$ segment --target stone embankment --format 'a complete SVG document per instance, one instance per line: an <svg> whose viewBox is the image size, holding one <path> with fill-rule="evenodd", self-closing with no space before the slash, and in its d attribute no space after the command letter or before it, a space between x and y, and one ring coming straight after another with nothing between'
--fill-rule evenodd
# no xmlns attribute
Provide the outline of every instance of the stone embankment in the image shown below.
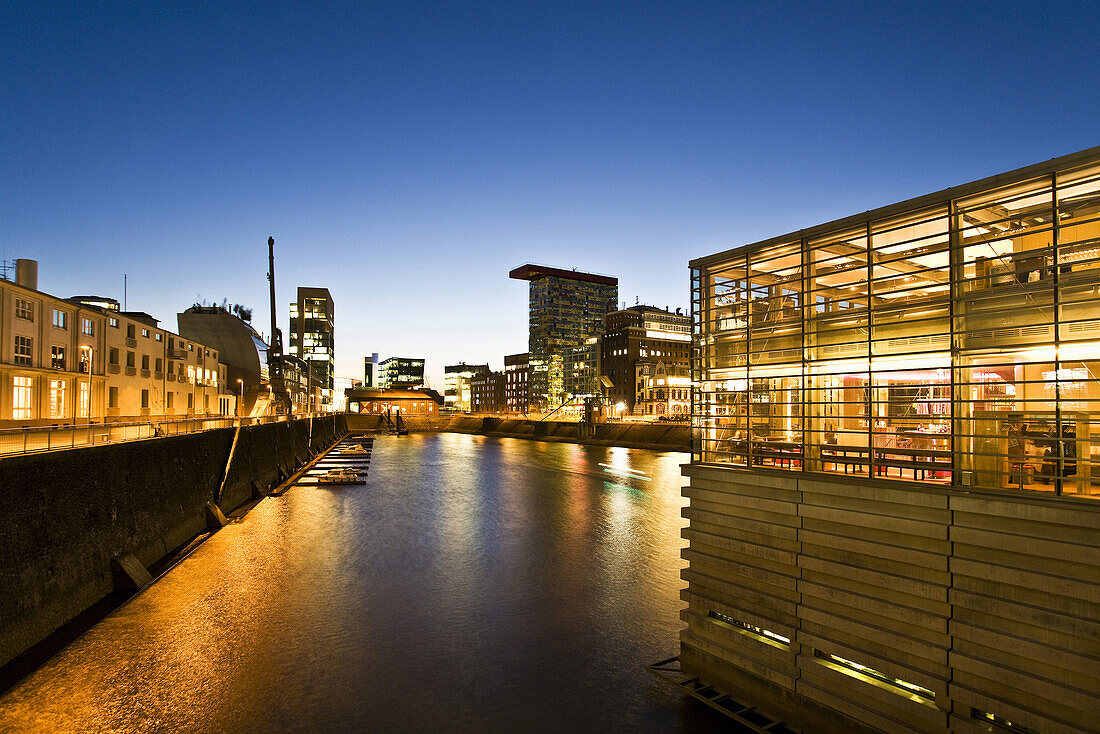
<svg viewBox="0 0 1100 734"><path fill-rule="evenodd" d="M600 423L590 427L578 422L525 420L508 418L468 416L426 417L412 416L403 418L410 432L454 432L499 437L521 438L544 441L576 443L589 445L616 446L664 451L690 452L690 428L686 424L668 423ZM347 415L350 430L378 430L382 429L380 416L371 415Z"/></svg>
<svg viewBox="0 0 1100 734"><path fill-rule="evenodd" d="M0 459L0 572L5 592L0 599L0 665L4 665L119 588L139 583L145 569L209 528L223 524L225 514L266 493L318 453L331 446L348 431L343 415L218 430L169 437L10 457Z"/></svg>

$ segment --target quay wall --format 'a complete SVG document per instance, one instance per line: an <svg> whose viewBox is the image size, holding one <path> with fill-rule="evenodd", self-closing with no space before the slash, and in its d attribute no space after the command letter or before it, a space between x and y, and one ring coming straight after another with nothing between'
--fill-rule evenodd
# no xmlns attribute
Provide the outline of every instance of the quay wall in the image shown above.
<svg viewBox="0 0 1100 734"><path fill-rule="evenodd" d="M1100 502L1032 493L996 493L910 483L847 479L698 464L686 468L686 559L681 659L684 671L738 700L809 731L840 734L866 731L975 734L993 731L985 713L1035 732L1095 733L1100 694ZM853 671L829 655L884 673L886 681ZM913 692L888 679L904 681L925 690Z"/></svg>
<svg viewBox="0 0 1100 734"><path fill-rule="evenodd" d="M112 560L132 554L146 568L208 528L206 503L214 500L225 513L264 493L347 431L343 415L312 419L261 425L241 428L227 477L226 466L238 428L226 428L176 436L8 457L0 459L0 574L5 592L0 598L0 667L117 589Z"/></svg>
<svg viewBox="0 0 1100 734"><path fill-rule="evenodd" d="M542 441L575 443L589 445L616 446L664 451L691 452L690 429L686 424L666 423L600 423L588 428L581 423L549 420L539 421L499 417L465 416L448 417L411 416L403 418L410 432L454 432L499 437L523 438ZM349 430L382 430L381 417L372 415L354 415L348 414Z"/></svg>

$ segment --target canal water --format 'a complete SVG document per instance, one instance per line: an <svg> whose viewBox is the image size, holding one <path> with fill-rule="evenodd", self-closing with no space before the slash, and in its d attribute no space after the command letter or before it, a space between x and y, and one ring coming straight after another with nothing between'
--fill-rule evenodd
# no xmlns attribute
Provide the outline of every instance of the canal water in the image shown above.
<svg viewBox="0 0 1100 734"><path fill-rule="evenodd" d="M682 485L683 454L447 434L378 438L366 486L297 488L265 501L201 545L195 552L0 699L0 731L248 732L285 731L729 731L729 720L651 677L644 665L678 653Z"/></svg>

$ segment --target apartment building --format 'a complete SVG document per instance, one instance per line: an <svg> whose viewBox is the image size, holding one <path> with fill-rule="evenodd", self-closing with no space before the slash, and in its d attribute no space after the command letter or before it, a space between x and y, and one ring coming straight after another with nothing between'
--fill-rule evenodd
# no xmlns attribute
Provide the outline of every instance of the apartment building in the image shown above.
<svg viewBox="0 0 1100 734"><path fill-rule="evenodd" d="M115 300L86 296L63 299L37 290L37 263L32 260L19 260L15 281L0 281L0 427L10 427L233 414L236 398L224 390L226 368L219 363L217 351L158 327L157 320L143 312L122 312Z"/></svg>

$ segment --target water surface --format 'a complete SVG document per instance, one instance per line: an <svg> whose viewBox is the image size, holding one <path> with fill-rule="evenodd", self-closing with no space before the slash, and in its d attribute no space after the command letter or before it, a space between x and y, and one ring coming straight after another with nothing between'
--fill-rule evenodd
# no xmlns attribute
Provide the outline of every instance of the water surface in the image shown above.
<svg viewBox="0 0 1100 734"><path fill-rule="evenodd" d="M378 438L366 486L293 488L282 497L265 499L244 518L218 532L189 557L0 699L0 729L16 731L232 732L291 731L727 731L729 720L651 678L644 665L678 653L682 485L679 468L687 455L449 434Z"/></svg>

